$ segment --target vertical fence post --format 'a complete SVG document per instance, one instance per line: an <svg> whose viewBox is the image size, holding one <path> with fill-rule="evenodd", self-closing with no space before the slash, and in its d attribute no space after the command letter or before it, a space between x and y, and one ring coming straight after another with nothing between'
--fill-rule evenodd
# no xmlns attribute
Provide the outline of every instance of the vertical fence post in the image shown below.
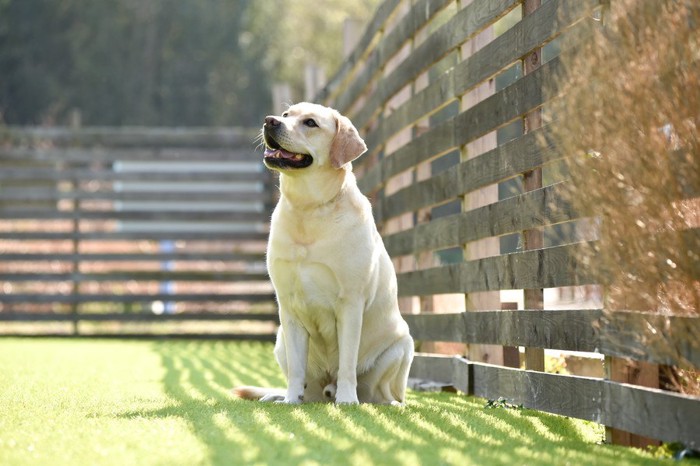
<svg viewBox="0 0 700 466"><path fill-rule="evenodd" d="M72 243L72 250L73 258L71 268L71 278L72 282L71 289L71 313L73 317L73 335L79 335L79 305L78 298L80 294L80 285L79 280L80 268L80 241L79 237L80 231L80 217L81 203L78 194L80 187L80 180L76 177L72 177L69 182L71 190L73 194L72 209L73 213L72 222L72 232L73 236ZM82 122L80 111L74 109L71 113L70 118L70 126L72 130L79 130Z"/></svg>
<svg viewBox="0 0 700 466"><path fill-rule="evenodd" d="M443 294L439 295L420 296L418 300L421 314L433 313L460 312L465 310L464 296L460 294ZM453 355L457 354L462 355L466 353L467 344L459 342L422 342L420 351ZM417 269L424 269L441 265L441 261L434 251L430 250L415 254L415 265ZM433 160L416 164L415 173L415 178L418 183L433 177ZM417 76L413 83L412 98L424 89L429 86L432 76L435 72L428 70ZM430 130L432 125L436 124L430 116L416 122L414 129L414 137L419 137ZM432 220L433 207L426 207L417 210L414 217L417 225L428 223ZM425 27L414 34L414 49L430 36L431 27Z"/></svg>
<svg viewBox="0 0 700 466"><path fill-rule="evenodd" d="M659 365L640 361L627 360L629 359L605 356L605 378L612 381L655 388L659 387ZM606 426L606 441L610 443L641 448L651 445L659 445L660 441Z"/></svg>
<svg viewBox="0 0 700 466"><path fill-rule="evenodd" d="M387 235L415 227L414 213L409 211L388 220L383 219L381 234ZM384 152L387 157L394 157L397 149L409 143L416 135L412 126L404 128L385 141ZM382 77L387 77L411 54L415 47L414 37L400 49L391 59L387 60L381 70ZM384 187L384 195L391 195L415 182L415 168L388 179ZM413 84L408 84L384 102L382 112L383 116L389 116L394 109L412 98L413 92ZM397 273L415 270L415 257L406 256L393 259L395 267ZM395 23L402 15L410 10L411 1L403 0L395 10L400 13L385 25L382 34L386 35L391 31ZM411 296L399 296L399 308L406 313L413 313L419 300Z"/></svg>
<svg viewBox="0 0 700 466"><path fill-rule="evenodd" d="M308 63L305 68L305 77L304 100L308 102L312 102L317 94L323 87L326 81L324 70L320 67L313 63Z"/></svg>
<svg viewBox="0 0 700 466"><path fill-rule="evenodd" d="M491 237L471 242L463 246L464 260L476 260L486 257L500 255L500 239ZM465 305L467 311L490 310L497 310L501 309L500 290L487 291L470 293L465 296ZM465 195L462 202L462 211L469 211L498 201L498 185L490 185ZM468 359L502 365L504 361L503 347L498 345L468 344ZM490 133L460 148L460 162L471 159L497 147L497 139L495 131ZM463 96L460 101L460 112L464 111L495 93L495 80L485 82ZM493 26L489 26L477 36L461 46L459 59L463 61L494 39L495 33ZM468 2L458 1L458 9L464 8Z"/></svg>
<svg viewBox="0 0 700 466"><path fill-rule="evenodd" d="M277 83L273 85L272 92L272 114L279 115L285 111L288 105L292 104L292 94L290 85L287 83Z"/></svg>
<svg viewBox="0 0 700 466"><path fill-rule="evenodd" d="M344 19L343 28L343 57L346 58L353 52L361 36L363 26L363 22L357 19L351 18Z"/></svg>
<svg viewBox="0 0 700 466"><path fill-rule="evenodd" d="M544 371L545 367L544 360L544 348L525 348L525 367L529 370ZM543 231L536 228L522 231L523 239L523 250L534 250L543 248L544 242ZM542 168L537 168L523 174L523 188L525 192L536 190L542 188ZM543 309L543 289L524 289L524 309ZM534 71L541 66L541 46L523 57L523 74L526 75ZM526 114L523 119L524 127L524 133L528 133L542 126L542 118L541 109L538 108ZM541 0L524 0L522 7L523 17L531 14L541 6Z"/></svg>

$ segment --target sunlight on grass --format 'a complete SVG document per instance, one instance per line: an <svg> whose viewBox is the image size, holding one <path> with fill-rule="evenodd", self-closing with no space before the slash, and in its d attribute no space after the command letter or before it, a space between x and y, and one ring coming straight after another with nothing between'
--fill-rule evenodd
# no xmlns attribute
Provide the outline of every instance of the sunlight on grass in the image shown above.
<svg viewBox="0 0 700 466"><path fill-rule="evenodd" d="M283 379L272 357L272 345L257 343L175 341L171 342L31 340L5 339L0 342L0 464L20 465L37 464L77 465L144 464L192 465L203 464L296 464L312 465L349 464L453 464L457 465L538 464L615 465L654 464L658 462L642 451L597 444L603 437L602 427L593 424L521 409L486 409L483 399L445 393L409 393L406 408L370 405L342 406L318 404L291 406L243 401L232 398L229 389L240 384L284 386Z"/></svg>

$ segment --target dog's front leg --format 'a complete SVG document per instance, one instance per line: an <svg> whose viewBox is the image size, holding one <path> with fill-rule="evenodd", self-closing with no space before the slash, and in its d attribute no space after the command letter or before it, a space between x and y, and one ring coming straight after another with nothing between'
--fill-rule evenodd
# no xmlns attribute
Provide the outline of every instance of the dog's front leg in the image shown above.
<svg viewBox="0 0 700 466"><path fill-rule="evenodd" d="M307 332L296 319L292 318L285 314L283 314L281 322L285 336L285 348L287 360L287 372L288 382L287 395L284 402L293 404L297 404L303 402L304 396L304 389L307 365L309 336Z"/></svg>
<svg viewBox="0 0 700 466"><path fill-rule="evenodd" d="M358 404L357 387L357 367L361 333L362 327L362 306L359 302L352 305L347 305L340 309L337 319L337 329L339 349L339 367L337 380L336 403L345 404Z"/></svg>

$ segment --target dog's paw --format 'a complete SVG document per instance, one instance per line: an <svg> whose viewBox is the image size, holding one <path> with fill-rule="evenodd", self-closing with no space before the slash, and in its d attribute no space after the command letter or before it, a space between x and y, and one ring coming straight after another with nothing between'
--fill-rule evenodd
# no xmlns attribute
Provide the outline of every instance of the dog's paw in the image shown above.
<svg viewBox="0 0 700 466"><path fill-rule="evenodd" d="M359 404L359 400L355 399L353 400L336 400L335 403L341 405L355 405Z"/></svg>
<svg viewBox="0 0 700 466"><path fill-rule="evenodd" d="M274 401L277 403L284 404L299 404L303 403L303 398L301 399L292 399L284 398L282 399Z"/></svg>
<svg viewBox="0 0 700 466"><path fill-rule="evenodd" d="M304 399L303 393L299 395L291 395L293 396L288 395L284 397L280 397L279 399L275 400L273 400L277 403L288 404L299 404L303 403Z"/></svg>
<svg viewBox="0 0 700 466"><path fill-rule="evenodd" d="M339 382L336 386L335 400L336 404L359 404L356 385L352 384Z"/></svg>
<svg viewBox="0 0 700 466"><path fill-rule="evenodd" d="M285 398L284 396L276 394L269 394L262 397L261 397L259 401L264 402L283 402Z"/></svg>
<svg viewBox="0 0 700 466"><path fill-rule="evenodd" d="M354 395L342 396L337 394L336 396L335 403L338 404L343 404L350 405L359 404L359 402L358 398L356 394Z"/></svg>

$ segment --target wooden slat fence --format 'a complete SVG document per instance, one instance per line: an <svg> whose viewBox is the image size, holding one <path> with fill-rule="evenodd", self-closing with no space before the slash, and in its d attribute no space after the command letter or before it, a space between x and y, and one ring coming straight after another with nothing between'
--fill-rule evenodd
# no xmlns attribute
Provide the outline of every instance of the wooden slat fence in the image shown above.
<svg viewBox="0 0 700 466"><path fill-rule="evenodd" d="M0 280L4 284L0 300L0 333L7 335L110 336L123 337L160 336L273 339L277 319L273 293L265 268L264 255L269 219L276 190L272 178L255 152L256 131L227 129L109 128L8 128L0 128Z"/></svg>
<svg viewBox="0 0 700 466"><path fill-rule="evenodd" d="M600 288L576 264L576 251L595 238L595 224L585 221L561 198L563 154L551 140L552 117L547 111L548 100L557 94L555 77L563 70L559 54L572 50L594 26L599 1L471 0L385 0L337 74L317 95L317 101L334 107L351 117L369 145L369 152L354 165L362 190L372 199L378 224L397 270L401 303L415 339L431 351L466 353L468 357L421 354L415 360L411 376L450 384L464 392L492 399L502 397L531 408L598 422L613 428L666 441L679 441L696 448L700 445L700 398L598 378L544 372L544 349L593 353L600 359L613 357L693 368L700 368L700 320L695 317L673 317L637 312L603 313L602 300L590 299L577 309L547 308L549 289L600 293ZM688 230L690 245L700 245L698 230ZM520 368L517 346L524 349L525 370ZM520 295L516 311L514 303L503 302Z"/></svg>

